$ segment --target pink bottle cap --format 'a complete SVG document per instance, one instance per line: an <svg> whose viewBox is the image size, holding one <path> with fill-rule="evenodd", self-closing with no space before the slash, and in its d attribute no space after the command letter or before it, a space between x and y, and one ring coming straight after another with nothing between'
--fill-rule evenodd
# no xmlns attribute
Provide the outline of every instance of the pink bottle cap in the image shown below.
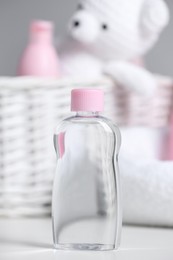
<svg viewBox="0 0 173 260"><path fill-rule="evenodd" d="M73 89L71 93L71 111L75 111L77 112L81 111L90 112L99 112L103 111L104 97L104 93L102 90L98 89Z"/></svg>
<svg viewBox="0 0 173 260"><path fill-rule="evenodd" d="M48 40L48 41L52 40L53 31L54 27L52 22L48 21L39 20L35 20L31 22L30 29L30 36L31 40L36 40L41 39Z"/></svg>

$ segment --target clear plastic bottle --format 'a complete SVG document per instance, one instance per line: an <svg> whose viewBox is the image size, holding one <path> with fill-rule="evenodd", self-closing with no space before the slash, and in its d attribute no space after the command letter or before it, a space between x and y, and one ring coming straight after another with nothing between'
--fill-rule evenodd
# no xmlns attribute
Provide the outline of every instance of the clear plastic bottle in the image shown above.
<svg viewBox="0 0 173 260"><path fill-rule="evenodd" d="M57 128L54 138L54 143L57 154L57 165L54 183L52 205L52 214L54 242L55 248L60 249L102 250L110 250L119 248L122 222L121 208L122 208L120 192L120 181L118 167L118 154L121 141L119 129L107 119L99 115L103 108L103 94L102 90L88 89L77 89L72 91L71 98L71 110L76 111L76 115L62 121Z"/></svg>

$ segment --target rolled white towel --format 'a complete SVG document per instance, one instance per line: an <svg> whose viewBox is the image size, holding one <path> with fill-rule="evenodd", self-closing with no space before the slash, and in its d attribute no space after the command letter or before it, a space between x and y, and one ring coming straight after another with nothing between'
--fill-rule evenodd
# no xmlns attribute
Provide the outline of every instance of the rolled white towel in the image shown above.
<svg viewBox="0 0 173 260"><path fill-rule="evenodd" d="M122 156L120 162L120 168L122 180L123 196L123 219L125 223L133 224L152 225L169 226L173 226L173 162L165 162L153 160L145 161L136 160L134 157L133 161Z"/></svg>
<svg viewBox="0 0 173 260"><path fill-rule="evenodd" d="M166 129L139 127L127 127L125 128L121 128L122 140L122 144L119 161L120 163L120 171L122 179L123 195L124 222L131 224L154 225L173 226L173 162L158 161L162 154L163 146L163 141L165 138Z"/></svg>

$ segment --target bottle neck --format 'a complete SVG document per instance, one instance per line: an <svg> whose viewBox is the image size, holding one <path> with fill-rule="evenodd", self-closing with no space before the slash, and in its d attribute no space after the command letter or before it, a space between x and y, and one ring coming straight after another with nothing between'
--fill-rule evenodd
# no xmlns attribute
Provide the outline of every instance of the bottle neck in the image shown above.
<svg viewBox="0 0 173 260"><path fill-rule="evenodd" d="M89 111L81 111L79 112L80 111L76 112L76 117L97 117L101 114L98 112L91 111L93 112Z"/></svg>
<svg viewBox="0 0 173 260"><path fill-rule="evenodd" d="M52 36L53 35L49 32L44 32L45 31L41 32L33 33L30 35L30 42L33 43L47 44L49 45L53 43Z"/></svg>

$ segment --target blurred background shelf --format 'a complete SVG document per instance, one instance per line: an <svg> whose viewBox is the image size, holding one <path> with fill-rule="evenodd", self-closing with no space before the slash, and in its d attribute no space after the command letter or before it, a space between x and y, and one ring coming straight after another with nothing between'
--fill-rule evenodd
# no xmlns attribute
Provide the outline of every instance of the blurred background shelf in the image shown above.
<svg viewBox="0 0 173 260"><path fill-rule="evenodd" d="M151 228L140 227L134 226L123 226L122 235L122 242L121 247L118 251L98 252L86 252L72 251L68 252L59 250L57 251L53 249L51 219L13 219L9 220L5 219L0 219L0 256L4 260L31 260L53 260L57 259L66 260L105 260L140 260L149 259L156 260L160 260L164 259L169 260L173 260L173 248L172 250L173 233L173 229Z"/></svg>

